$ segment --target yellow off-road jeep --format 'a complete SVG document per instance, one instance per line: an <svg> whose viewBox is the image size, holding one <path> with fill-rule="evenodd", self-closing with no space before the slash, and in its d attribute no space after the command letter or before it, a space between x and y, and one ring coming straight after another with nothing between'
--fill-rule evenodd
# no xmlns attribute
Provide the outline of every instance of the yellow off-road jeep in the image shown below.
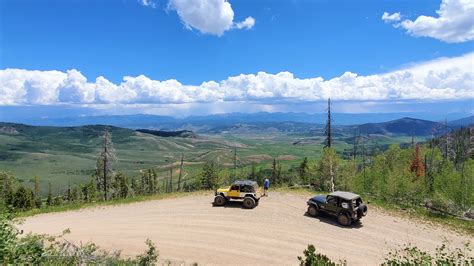
<svg viewBox="0 0 474 266"><path fill-rule="evenodd" d="M261 191L258 186L257 182L249 180L242 181L235 181L231 186L224 188L217 189L215 193L214 205L219 206L224 206L228 201L233 200L243 200L243 207L249 209L253 208L258 205L259 200L261 195Z"/></svg>

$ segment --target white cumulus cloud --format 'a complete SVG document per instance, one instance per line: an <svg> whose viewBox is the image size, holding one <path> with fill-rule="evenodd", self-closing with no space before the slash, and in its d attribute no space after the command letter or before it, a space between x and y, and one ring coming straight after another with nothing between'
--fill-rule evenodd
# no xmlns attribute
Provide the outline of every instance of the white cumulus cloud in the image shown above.
<svg viewBox="0 0 474 266"><path fill-rule="evenodd" d="M234 12L230 3L226 0L169 0L169 7L177 12L178 15L185 27L189 29L195 29L205 34L210 34L220 36L224 34L224 32L234 28L241 29L245 28L247 29L252 27L255 23L255 19L251 17L247 17L244 21L235 23L234 20Z"/></svg>
<svg viewBox="0 0 474 266"><path fill-rule="evenodd" d="M435 17L421 15L414 20L404 20L398 23L392 24L396 27L400 27L404 29L410 34L417 37L430 37L449 43L459 43L474 40L474 0L442 0L440 7L436 12L439 16ZM385 12L382 18L385 22L396 22L400 20L399 13L395 13L391 15Z"/></svg>
<svg viewBox="0 0 474 266"><path fill-rule="evenodd" d="M251 29L255 24L255 19L252 17L247 17L244 21L236 23L235 25L237 29Z"/></svg>
<svg viewBox="0 0 474 266"><path fill-rule="evenodd" d="M324 100L330 97L336 100L373 101L394 100L443 100L474 99L474 52L462 56L451 58L443 58L416 64L389 73L362 76L352 72L347 72L338 77L327 80L321 77L299 79L289 72L282 72L275 74L263 72L233 76L221 81L208 81L198 85L187 85L173 79L161 81L151 79L143 75L135 77L126 76L120 84L116 84L101 76L90 82L78 71L73 69L66 72L56 71L42 71L15 69L0 70L0 105L47 105L67 103L72 104L92 104L96 105L107 104L125 105L144 104L178 104L232 102L258 102L263 104L308 102Z"/></svg>
<svg viewBox="0 0 474 266"><path fill-rule="evenodd" d="M391 14L387 13L389 12L384 12L382 16L382 20L387 23L394 22L402 20L401 19L400 13L398 12Z"/></svg>

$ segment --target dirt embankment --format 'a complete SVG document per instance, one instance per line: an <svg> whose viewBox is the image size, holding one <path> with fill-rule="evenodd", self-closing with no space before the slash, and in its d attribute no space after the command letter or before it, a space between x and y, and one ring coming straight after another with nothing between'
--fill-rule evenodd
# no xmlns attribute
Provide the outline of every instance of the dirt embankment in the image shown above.
<svg viewBox="0 0 474 266"><path fill-rule="evenodd" d="M150 201L118 206L42 215L27 218L21 228L27 232L57 234L66 228L71 228L71 234L66 237L76 243L92 241L109 250L122 250L123 255L136 255L145 249L144 241L148 238L157 244L161 259L189 263L195 262L206 265L297 265L297 258L309 244L314 244L318 251L335 260L346 259L349 265L372 265L382 262L384 254L400 245L411 243L421 248L432 250L446 238L454 246L459 247L470 238L444 229L393 216L378 210L371 209L360 225L348 228L339 227L331 217L312 218L305 215L306 196L282 193L271 193L269 197L263 198L258 207L252 210L242 209L240 204L232 204L227 207L212 207L212 195Z"/></svg>

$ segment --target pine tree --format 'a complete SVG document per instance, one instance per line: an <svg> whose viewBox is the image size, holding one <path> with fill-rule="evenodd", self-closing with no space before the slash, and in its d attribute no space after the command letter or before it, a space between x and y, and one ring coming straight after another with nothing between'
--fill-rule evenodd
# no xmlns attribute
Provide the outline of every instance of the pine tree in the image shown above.
<svg viewBox="0 0 474 266"><path fill-rule="evenodd" d="M52 189L51 181L50 183L49 181L48 192L47 200L46 202L47 206L52 206L53 204Z"/></svg>
<svg viewBox="0 0 474 266"><path fill-rule="evenodd" d="M134 194L139 194L139 188L138 186L135 178L132 178L131 185L132 191L133 189Z"/></svg>
<svg viewBox="0 0 474 266"><path fill-rule="evenodd" d="M303 161L300 164L298 168L298 172L300 180L304 181L303 182L307 181L306 178L306 173L308 169L308 161L307 157L304 157Z"/></svg>
<svg viewBox="0 0 474 266"><path fill-rule="evenodd" d="M78 200L79 196L79 189L77 185L76 185L72 188L71 193L71 197L70 201L72 202L76 202Z"/></svg>
<svg viewBox="0 0 474 266"><path fill-rule="evenodd" d="M153 194L155 191L155 187L153 175L152 173L152 169L150 169L152 168L148 169L147 176L148 192L148 194Z"/></svg>
<svg viewBox="0 0 474 266"><path fill-rule="evenodd" d="M421 153L421 148L419 144L416 144L415 147L413 154L412 160L410 168L411 172L415 173L416 177L420 177L425 175L425 167L422 160Z"/></svg>
<svg viewBox="0 0 474 266"><path fill-rule="evenodd" d="M277 165L276 158L274 158L272 164L271 181L272 181L271 183L277 184Z"/></svg>
<svg viewBox="0 0 474 266"><path fill-rule="evenodd" d="M158 180L158 179L155 169L152 169L152 173L153 179L154 189L153 193L157 193L159 189Z"/></svg>
<svg viewBox="0 0 474 266"><path fill-rule="evenodd" d="M201 188L204 189L215 189L218 185L218 174L215 167L214 162L210 161L211 162L206 162L203 167L201 175Z"/></svg>
<svg viewBox="0 0 474 266"><path fill-rule="evenodd" d="M181 160L179 174L177 187L177 191L180 191L181 189L181 181L183 169L184 157L184 155L182 155Z"/></svg>
<svg viewBox="0 0 474 266"><path fill-rule="evenodd" d="M93 200L96 196L96 185L94 185L94 178L95 177L91 176L90 181L87 183L81 186L82 194L83 194L83 198L85 202L92 202Z"/></svg>
<svg viewBox="0 0 474 266"><path fill-rule="evenodd" d="M34 207L35 206L34 195L33 191L31 189L27 188L26 188L22 185L20 185L15 193L14 197L13 206L14 208L22 210L28 210Z"/></svg>
<svg viewBox="0 0 474 266"><path fill-rule="evenodd" d="M40 181L38 176L35 176L34 179L34 194L35 204L36 208L41 208L42 203L41 199L40 190Z"/></svg>
<svg viewBox="0 0 474 266"><path fill-rule="evenodd" d="M276 179L276 183L277 185L281 185L282 183L282 175L281 177L282 171L282 166L280 162L278 160L277 165Z"/></svg>
<svg viewBox="0 0 474 266"><path fill-rule="evenodd" d="M2 198L6 206L9 206L13 204L14 196L14 192L13 188L14 178L8 174L4 172L0 172L0 198Z"/></svg>
<svg viewBox="0 0 474 266"><path fill-rule="evenodd" d="M66 193L66 200L68 201L72 201L72 194L71 196L72 192L70 183L68 183L68 187Z"/></svg>
<svg viewBox="0 0 474 266"><path fill-rule="evenodd" d="M169 182L169 191L170 193L173 192L173 169L174 168L170 167L170 171Z"/></svg>
<svg viewBox="0 0 474 266"><path fill-rule="evenodd" d="M146 192L146 173L145 171L141 171L141 175L140 190L140 194L145 194Z"/></svg>
<svg viewBox="0 0 474 266"><path fill-rule="evenodd" d="M127 197L129 194L128 179L124 174L119 172L115 176L115 180L114 184L116 197L119 198L127 198Z"/></svg>

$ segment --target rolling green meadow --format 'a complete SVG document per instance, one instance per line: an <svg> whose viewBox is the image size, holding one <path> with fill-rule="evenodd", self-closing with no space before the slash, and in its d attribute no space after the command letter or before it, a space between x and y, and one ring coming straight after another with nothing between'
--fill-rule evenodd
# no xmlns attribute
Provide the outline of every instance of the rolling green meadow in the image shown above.
<svg viewBox="0 0 474 266"><path fill-rule="evenodd" d="M178 137L162 137L139 132L129 129L106 126L57 127L30 126L4 123L0 135L0 170L8 172L20 180L27 186L32 186L35 175L40 178L42 195L46 192L47 184L51 183L54 191L58 192L70 185L82 184L90 180L96 169L96 162L102 146L102 138L105 128L110 131L117 158L115 169L131 177L140 176L140 171L151 168L155 169L160 179L168 176L170 166L177 172L182 155L184 157L184 180L192 179L201 172L203 162L215 161L221 169L232 171L234 163L234 148L236 152L237 174L243 175L250 170L251 166L270 168L274 158L285 168L296 167L304 158L315 159L320 158L323 147L324 135L291 134L280 132L260 132L201 134L194 138ZM365 140L367 147L376 151L384 150L391 143L409 143L412 138L405 136L394 136L374 135ZM348 134L339 134L334 141L335 149L341 154L352 149L354 139Z"/></svg>

